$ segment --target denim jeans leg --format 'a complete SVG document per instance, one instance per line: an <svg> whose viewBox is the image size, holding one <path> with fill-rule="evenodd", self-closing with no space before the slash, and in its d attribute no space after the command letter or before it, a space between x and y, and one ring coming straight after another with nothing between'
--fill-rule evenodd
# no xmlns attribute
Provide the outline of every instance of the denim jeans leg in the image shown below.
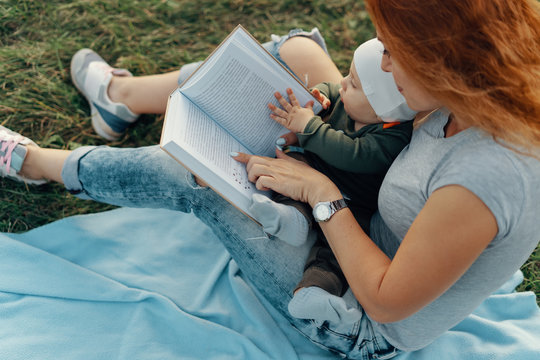
<svg viewBox="0 0 540 360"><path fill-rule="evenodd" d="M213 230L252 284L291 324L312 341L322 347L342 355L354 349L359 333L366 324L341 325L337 324L316 324L312 321L297 319L289 314L287 306L292 297L292 291L302 276L303 268L314 238L301 246L295 247L281 241L269 239L260 226L246 216L209 188L203 188L198 186L189 172L157 146L138 148L113 148L103 147L85 147L75 150L65 162L62 175L66 188L72 193L79 197L121 206L155 208L163 208L185 212L191 211Z"/></svg>
<svg viewBox="0 0 540 360"><path fill-rule="evenodd" d="M354 324L317 324L313 321L297 319L289 314L287 307L292 295L292 291L302 276L303 267L314 239L299 247L295 247L280 241L269 239L260 226L246 216L209 188L199 187L189 172L157 146L138 148L114 148L104 147L85 147L75 150L65 162L62 175L66 188L72 193L79 197L121 206L155 208L163 208L185 212L193 211L204 223L210 227L222 242L252 284L291 324L312 341L322 347L345 356L349 354L353 359L369 350L358 345L373 341L373 334L367 316Z"/></svg>
<svg viewBox="0 0 540 360"><path fill-rule="evenodd" d="M137 148L84 147L76 150L67 160L63 169L63 179L67 189L76 196L114 205L129 207L162 208L187 212L192 211L216 233L240 267L249 277L253 283L274 306L290 319L286 306L292 295L292 291L303 271L303 266L311 244L299 247L294 247L280 241L269 239L260 226L239 211L211 189L198 186L189 172L157 146Z"/></svg>

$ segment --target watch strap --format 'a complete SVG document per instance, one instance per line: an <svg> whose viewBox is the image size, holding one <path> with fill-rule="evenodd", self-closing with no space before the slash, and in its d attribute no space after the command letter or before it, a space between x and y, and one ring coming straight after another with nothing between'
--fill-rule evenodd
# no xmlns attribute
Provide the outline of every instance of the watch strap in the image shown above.
<svg viewBox="0 0 540 360"><path fill-rule="evenodd" d="M347 207L347 203L346 203L344 198L341 198L341 199L329 202L332 209L332 215L336 213L338 211L342 209Z"/></svg>

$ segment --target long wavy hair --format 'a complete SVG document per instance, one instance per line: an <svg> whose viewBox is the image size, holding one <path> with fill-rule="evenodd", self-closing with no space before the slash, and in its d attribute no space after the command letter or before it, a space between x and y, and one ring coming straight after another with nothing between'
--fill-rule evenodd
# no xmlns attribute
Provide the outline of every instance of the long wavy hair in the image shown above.
<svg viewBox="0 0 540 360"><path fill-rule="evenodd" d="M529 150L540 147L540 4L534 0L366 0L367 8L376 27L392 57L396 59L407 74L413 77L458 118L468 125L472 125L489 133L497 139Z"/></svg>

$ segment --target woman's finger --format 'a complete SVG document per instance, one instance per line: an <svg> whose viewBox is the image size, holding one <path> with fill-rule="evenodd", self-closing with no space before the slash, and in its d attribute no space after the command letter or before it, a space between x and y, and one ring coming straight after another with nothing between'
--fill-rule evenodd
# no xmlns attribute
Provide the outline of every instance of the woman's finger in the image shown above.
<svg viewBox="0 0 540 360"><path fill-rule="evenodd" d="M232 157L237 161L246 164L246 170L249 174L250 169L256 164L262 164L266 163L266 158L239 152L231 152L230 155Z"/></svg>
<svg viewBox="0 0 540 360"><path fill-rule="evenodd" d="M250 176L251 172L254 176L253 181L254 183L257 177L258 179L258 176L271 174L271 169L272 165L276 160L276 159L265 157L251 155L249 160L246 165L246 170Z"/></svg>
<svg viewBox="0 0 540 360"><path fill-rule="evenodd" d="M274 177L274 172L272 167L271 164L267 164L257 162L250 165L248 172L248 178L250 182L257 183L260 177Z"/></svg>
<svg viewBox="0 0 540 360"><path fill-rule="evenodd" d="M276 157L279 159L292 160L296 160L291 157L278 148L276 148Z"/></svg>
<svg viewBox="0 0 540 360"><path fill-rule="evenodd" d="M298 139L297 135L293 132L290 132L283 135L276 141L276 145L282 146L286 146L291 145L298 143ZM279 140L279 139L283 139L284 140Z"/></svg>
<svg viewBox="0 0 540 360"><path fill-rule="evenodd" d="M262 191L266 191L273 190L273 186L275 182L275 179L271 177L267 176L262 176L257 179L257 180L255 184L257 189Z"/></svg>
<svg viewBox="0 0 540 360"><path fill-rule="evenodd" d="M231 152L230 155L232 157L237 161L241 162L242 163L247 164L249 161L253 156L245 153L237 152Z"/></svg>

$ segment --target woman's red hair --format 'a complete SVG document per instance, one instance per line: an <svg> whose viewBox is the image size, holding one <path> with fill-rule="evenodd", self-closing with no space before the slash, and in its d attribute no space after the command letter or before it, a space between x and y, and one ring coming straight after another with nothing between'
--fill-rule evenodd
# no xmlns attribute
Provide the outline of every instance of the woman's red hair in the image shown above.
<svg viewBox="0 0 540 360"><path fill-rule="evenodd" d="M457 117L465 123L483 129L498 139L529 148L540 147L540 10L537 0L366 0L368 11L387 49L405 71L414 78Z"/></svg>

